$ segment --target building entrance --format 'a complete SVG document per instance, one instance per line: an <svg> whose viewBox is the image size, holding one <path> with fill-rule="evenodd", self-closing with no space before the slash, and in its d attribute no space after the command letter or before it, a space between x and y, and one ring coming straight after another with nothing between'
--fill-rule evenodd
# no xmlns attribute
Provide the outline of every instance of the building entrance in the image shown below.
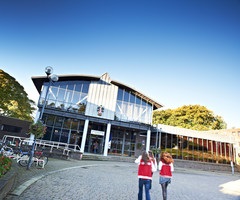
<svg viewBox="0 0 240 200"><path fill-rule="evenodd" d="M92 153L101 154L103 153L104 143L104 137L102 136L90 134L89 138L87 140L87 147L88 145L87 151L88 153Z"/></svg>

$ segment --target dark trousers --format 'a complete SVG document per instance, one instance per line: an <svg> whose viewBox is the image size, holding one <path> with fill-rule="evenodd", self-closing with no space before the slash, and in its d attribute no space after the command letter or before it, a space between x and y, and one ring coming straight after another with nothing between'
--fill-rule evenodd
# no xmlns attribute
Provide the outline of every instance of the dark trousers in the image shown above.
<svg viewBox="0 0 240 200"><path fill-rule="evenodd" d="M167 190L168 182L163 183L161 184L162 190L162 192L163 200L167 200Z"/></svg>

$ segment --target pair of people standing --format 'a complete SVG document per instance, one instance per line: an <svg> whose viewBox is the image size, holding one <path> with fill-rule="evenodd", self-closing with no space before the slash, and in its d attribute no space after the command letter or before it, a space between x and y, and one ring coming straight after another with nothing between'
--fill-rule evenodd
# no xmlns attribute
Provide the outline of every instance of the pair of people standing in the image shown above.
<svg viewBox="0 0 240 200"><path fill-rule="evenodd" d="M135 161L136 164L137 162L139 166L138 169L139 187L138 196L138 200L142 200L143 190L143 186L145 189L146 200L150 200L150 191L152 184L152 179L153 171L154 173L157 169L157 163L152 152L150 151L147 153L145 150ZM159 183L160 185L161 183L163 200L167 200L167 187L171 180L172 175L172 171L174 171L173 162L174 162L171 155L167 152L163 152L161 155L159 163L159 175L160 175L159 179Z"/></svg>

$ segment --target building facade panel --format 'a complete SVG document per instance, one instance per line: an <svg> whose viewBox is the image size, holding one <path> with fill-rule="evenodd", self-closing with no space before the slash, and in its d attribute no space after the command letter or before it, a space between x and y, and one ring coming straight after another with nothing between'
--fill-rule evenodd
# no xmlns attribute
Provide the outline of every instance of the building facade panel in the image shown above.
<svg viewBox="0 0 240 200"><path fill-rule="evenodd" d="M96 81L92 81L89 88L87 104L86 111L85 115L96 117L100 117L111 120L114 120L116 103L118 88L118 87L105 81L105 80L100 79L102 80Z"/></svg>

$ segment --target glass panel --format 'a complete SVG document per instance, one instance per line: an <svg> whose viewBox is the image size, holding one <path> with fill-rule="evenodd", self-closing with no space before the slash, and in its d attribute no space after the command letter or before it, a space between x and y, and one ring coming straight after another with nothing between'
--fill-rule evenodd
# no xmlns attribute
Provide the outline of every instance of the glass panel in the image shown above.
<svg viewBox="0 0 240 200"><path fill-rule="evenodd" d="M61 127L64 120L64 118L62 117L56 117L55 127Z"/></svg>
<svg viewBox="0 0 240 200"><path fill-rule="evenodd" d="M62 129L61 134L60 132L60 137L59 142L67 143L68 141L69 129Z"/></svg>
<svg viewBox="0 0 240 200"><path fill-rule="evenodd" d="M63 89L59 89L58 97L57 97L59 101L63 101L64 100L65 92L67 90Z"/></svg>
<svg viewBox="0 0 240 200"><path fill-rule="evenodd" d="M55 117L52 115L48 115L46 123L46 125L51 126L54 124Z"/></svg>
<svg viewBox="0 0 240 200"><path fill-rule="evenodd" d="M51 87L49 88L48 99L51 99L56 100L58 89L58 87Z"/></svg>
<svg viewBox="0 0 240 200"><path fill-rule="evenodd" d="M67 87L68 90L74 90L75 86L75 81L69 81Z"/></svg>
<svg viewBox="0 0 240 200"><path fill-rule="evenodd" d="M124 100L125 102L129 102L129 94L130 96L129 92L125 91L124 94Z"/></svg>
<svg viewBox="0 0 240 200"><path fill-rule="evenodd" d="M65 102L69 102L70 103L72 101L73 91L69 90L66 90Z"/></svg>
<svg viewBox="0 0 240 200"><path fill-rule="evenodd" d="M82 90L83 93L88 93L89 86L90 82L84 82Z"/></svg>
<svg viewBox="0 0 240 200"><path fill-rule="evenodd" d="M117 100L121 100L122 102L123 96L123 90L122 89L118 89L118 93Z"/></svg>
<svg viewBox="0 0 240 200"><path fill-rule="evenodd" d="M64 82L57 82L55 83L59 84L60 88L65 89L66 89L67 83L66 85L66 81L62 81Z"/></svg>
<svg viewBox="0 0 240 200"><path fill-rule="evenodd" d="M71 129L74 130L72 129L77 130L78 128L78 122L80 122L76 119L73 119L72 121L72 125Z"/></svg>
<svg viewBox="0 0 240 200"><path fill-rule="evenodd" d="M44 83L43 90L42 88L41 94L41 98L45 98L48 86L48 84Z"/></svg>
<svg viewBox="0 0 240 200"><path fill-rule="evenodd" d="M134 104L135 102L135 95L131 93L130 96L130 103Z"/></svg>
<svg viewBox="0 0 240 200"><path fill-rule="evenodd" d="M64 120L64 124L63 127L66 128L71 128L71 124L72 120L71 118L66 118L68 119Z"/></svg>
<svg viewBox="0 0 240 200"><path fill-rule="evenodd" d="M141 105L141 99L138 97L136 97L136 103L137 105Z"/></svg>
<svg viewBox="0 0 240 200"><path fill-rule="evenodd" d="M82 82L80 81L78 82L77 82L75 87L75 91L80 92L82 91Z"/></svg>
<svg viewBox="0 0 240 200"><path fill-rule="evenodd" d="M54 108L56 105L56 101L52 100L48 100L46 104L47 108L48 107Z"/></svg>
<svg viewBox="0 0 240 200"><path fill-rule="evenodd" d="M75 104L79 101L80 96L80 92L76 92L76 90L73 94L73 96L72 103Z"/></svg>

